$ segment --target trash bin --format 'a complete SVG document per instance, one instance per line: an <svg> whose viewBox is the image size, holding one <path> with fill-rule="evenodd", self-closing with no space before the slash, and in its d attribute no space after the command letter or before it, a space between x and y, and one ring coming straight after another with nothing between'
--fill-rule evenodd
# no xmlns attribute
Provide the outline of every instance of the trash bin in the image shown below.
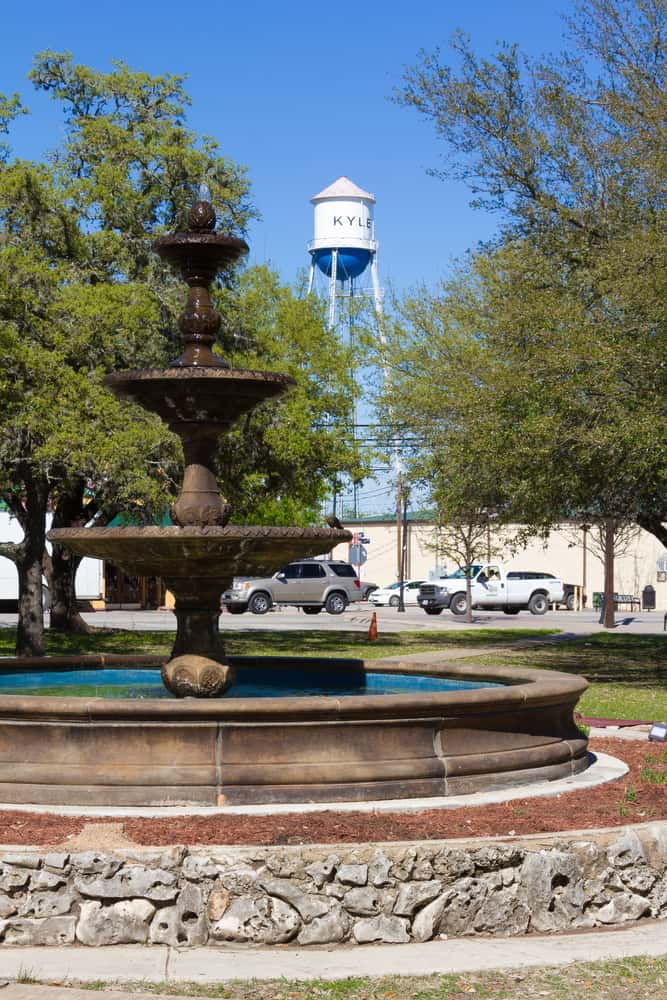
<svg viewBox="0 0 667 1000"><path fill-rule="evenodd" d="M604 596L602 592L593 592L593 610L598 611L602 608L603 595Z"/></svg>
<svg viewBox="0 0 667 1000"><path fill-rule="evenodd" d="M648 585L643 588L642 595L642 610L651 611L656 609L656 594L655 589L652 585Z"/></svg>

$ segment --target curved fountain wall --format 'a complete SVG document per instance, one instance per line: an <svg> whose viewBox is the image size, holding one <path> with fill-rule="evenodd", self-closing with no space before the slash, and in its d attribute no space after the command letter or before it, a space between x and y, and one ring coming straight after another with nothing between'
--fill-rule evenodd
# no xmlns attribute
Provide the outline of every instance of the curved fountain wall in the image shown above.
<svg viewBox="0 0 667 1000"><path fill-rule="evenodd" d="M356 801L452 795L572 775L587 767L586 739L574 723L573 710L587 683L582 678L556 672L511 668L474 668L444 663L430 666L374 660L364 663L365 671L440 676L500 683L506 686L447 693L384 695L142 700L0 694L0 801L17 804L123 806L204 805ZM267 663L279 670L294 664L317 671L333 671L345 661L262 658L232 658L234 669ZM1 669L10 670L11 660L3 660Z"/></svg>

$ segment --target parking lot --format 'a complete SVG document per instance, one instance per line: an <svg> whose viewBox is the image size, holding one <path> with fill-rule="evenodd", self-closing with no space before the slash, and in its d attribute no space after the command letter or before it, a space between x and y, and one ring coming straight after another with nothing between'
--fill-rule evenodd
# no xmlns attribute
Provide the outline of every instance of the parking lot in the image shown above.
<svg viewBox="0 0 667 1000"><path fill-rule="evenodd" d="M592 610L579 612L559 610L538 616L525 612L511 616L492 611L474 611L472 625L446 611L439 616L427 616L420 608L410 607L403 613L394 608L385 607L375 608L367 602L350 605L342 615L330 615L324 612L316 616L305 615L300 609L288 607L276 608L264 615L244 614L239 616L223 612L220 617L221 631L266 630L349 630L362 632L368 630L372 614L376 611L378 631L461 631L469 628L534 629L557 629L569 634L579 635L605 631L599 623L599 613ZM176 622L172 611L147 611L128 609L83 614L92 626L135 630L174 630ZM664 610L616 614L618 631L636 634L663 634ZM0 627L15 625L16 615L0 614Z"/></svg>

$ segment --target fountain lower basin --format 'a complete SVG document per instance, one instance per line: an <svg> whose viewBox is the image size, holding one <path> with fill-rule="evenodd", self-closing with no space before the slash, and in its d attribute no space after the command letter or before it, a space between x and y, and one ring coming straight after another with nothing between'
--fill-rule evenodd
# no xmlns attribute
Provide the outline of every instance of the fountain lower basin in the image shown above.
<svg viewBox="0 0 667 1000"><path fill-rule="evenodd" d="M249 657L231 658L235 671L275 671L277 678L295 670L311 674L319 683L348 674L372 678L378 674L415 678L415 689L392 694L342 694L198 699L71 697L0 693L0 801L17 804L127 806L168 806L357 801L453 795L569 776L587 768L587 740L574 723L573 710L587 683L580 676L515 668L476 668L444 663L432 665L375 661ZM459 691L419 690L418 678L448 678L499 685ZM130 665L153 670L161 664L159 658L145 658ZM53 674L74 664L62 658L51 662ZM3 660L0 673L16 672L18 661ZM29 666L44 672L45 660ZM109 666L122 665L109 656Z"/></svg>

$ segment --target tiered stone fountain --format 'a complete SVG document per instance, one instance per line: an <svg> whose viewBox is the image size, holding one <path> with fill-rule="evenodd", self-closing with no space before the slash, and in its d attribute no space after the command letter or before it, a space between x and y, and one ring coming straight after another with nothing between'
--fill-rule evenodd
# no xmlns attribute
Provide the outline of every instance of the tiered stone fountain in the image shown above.
<svg viewBox="0 0 667 1000"><path fill-rule="evenodd" d="M269 576L294 558L317 555L352 537L347 531L336 529L228 526L231 505L220 493L213 468L213 456L219 439L239 417L294 385L289 375L233 369L212 351L221 317L212 306L209 288L218 271L249 250L244 241L215 232L216 215L209 201L197 201L190 211L188 231L163 237L154 244L156 252L178 270L189 287L187 302L178 322L184 339L184 353L166 368L111 373L104 381L113 393L159 415L183 442L185 468L181 492L170 511L174 527L57 529L48 536L76 553L110 561L130 575L160 575L175 598L177 634L171 658L162 668L163 683L176 696L216 697L226 691L233 678L219 631L220 597L236 575Z"/></svg>
<svg viewBox="0 0 667 1000"><path fill-rule="evenodd" d="M352 536L342 529L245 527L228 524L229 504L220 494L211 462L217 440L238 417L289 388L293 380L279 373L233 370L211 350L221 319L211 305L209 287L218 269L248 250L243 241L216 234L212 205L200 200L191 210L189 230L157 240L155 251L180 270L190 290L180 321L184 351L168 368L112 374L105 381L113 392L158 414L182 439L186 466L181 493L172 508L172 527L60 529L49 535L76 553L110 561L132 575L161 575L176 598L177 636L168 662L159 661L164 685L175 697L105 697L94 691L74 697L56 683L66 670L84 673L87 658L49 658L35 662L0 660L0 802L104 806L209 805L317 801L332 802L447 795L570 775L587 767L586 740L573 721L573 709L586 684L583 678L543 671L458 666L441 661L430 665L373 661L263 657L227 659L218 627L220 595L236 575L268 575L295 558L320 554ZM249 697L228 690L236 670L240 679L260 676L271 697ZM94 676L103 688L116 667L110 656ZM134 657L132 667L146 672L157 663ZM468 689L451 690L451 678ZM394 685L376 687L387 675Z"/></svg>

